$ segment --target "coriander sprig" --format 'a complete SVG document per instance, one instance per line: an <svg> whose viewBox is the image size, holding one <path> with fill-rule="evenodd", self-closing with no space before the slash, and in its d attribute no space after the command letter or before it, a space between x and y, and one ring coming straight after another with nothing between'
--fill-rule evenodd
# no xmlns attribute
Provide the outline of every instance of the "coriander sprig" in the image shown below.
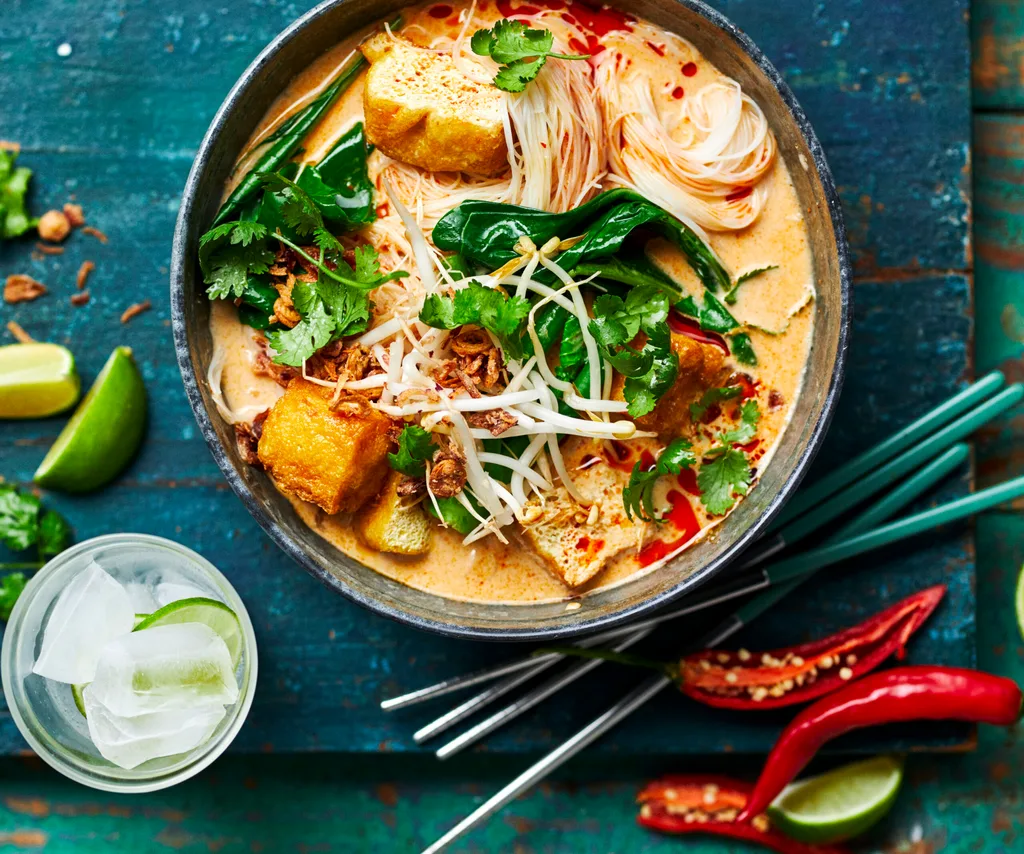
<svg viewBox="0 0 1024 854"><path fill-rule="evenodd" d="M554 39L552 32L544 29L530 29L523 22L501 18L490 30L482 29L474 33L471 40L471 47L474 53L483 56L489 56L501 66L492 83L501 90L515 93L523 91L528 83L535 79L549 57L566 60L587 60L590 55L565 55L552 51Z"/></svg>
<svg viewBox="0 0 1024 854"><path fill-rule="evenodd" d="M697 461L690 442L680 438L669 443L652 466L644 471L641 461L636 463L631 473L628 485L623 488L623 501L627 516L632 521L634 516L645 522L659 521L655 515L653 503L653 491L658 480L664 475L679 475L684 468L691 468Z"/></svg>
<svg viewBox="0 0 1024 854"><path fill-rule="evenodd" d="M397 453L388 453L388 460L391 468L409 477L423 477L426 472L425 462L431 458L438 447L433 443L432 434L420 426L410 425L405 427L399 436Z"/></svg>
<svg viewBox="0 0 1024 854"><path fill-rule="evenodd" d="M468 324L479 325L491 332L496 337L507 360L519 360L524 356L523 335L531 306L527 300L518 296L508 297L500 290L486 287L475 281L470 281L465 288L458 290L453 297L433 294L426 298L419 317L421 321L434 328L451 329Z"/></svg>

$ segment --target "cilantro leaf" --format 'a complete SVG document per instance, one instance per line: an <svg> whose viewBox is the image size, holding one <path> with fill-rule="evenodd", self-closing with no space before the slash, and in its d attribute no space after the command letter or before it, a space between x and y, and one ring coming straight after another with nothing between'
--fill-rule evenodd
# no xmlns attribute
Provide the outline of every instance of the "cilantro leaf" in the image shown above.
<svg viewBox="0 0 1024 854"><path fill-rule="evenodd" d="M623 488L623 501L627 516L632 521L634 515L644 522L657 521L653 505L653 491L659 478L665 475L677 475L685 468L689 468L695 465L697 461L689 442L680 438L669 443L658 458L654 466L646 470L642 470L640 461L636 463L631 473L628 485Z"/></svg>
<svg viewBox="0 0 1024 854"><path fill-rule="evenodd" d="M257 223L246 221L236 221L222 224L206 232L200 239L199 259L209 298L214 299L237 298L243 295L249 275L266 273L276 257L263 240L267 235L266 227Z"/></svg>
<svg viewBox="0 0 1024 854"><path fill-rule="evenodd" d="M71 535L71 528L67 521L56 511L48 510L42 516L39 522L38 544L40 555L45 558L54 556L65 550L69 546Z"/></svg>
<svg viewBox="0 0 1024 854"><path fill-rule="evenodd" d="M729 337L730 349L732 354L740 364L754 366L758 364L758 360L755 352L753 348L749 334L745 332L739 332Z"/></svg>
<svg viewBox="0 0 1024 854"><path fill-rule="evenodd" d="M740 286L746 282L772 270L778 269L778 265L769 265L748 271L737 278L733 286L724 297L725 302L731 305L737 301L737 293Z"/></svg>
<svg viewBox="0 0 1024 854"><path fill-rule="evenodd" d="M518 296L508 297L499 290L486 287L475 281L470 281L466 287L457 291L454 297L432 294L425 301L419 320L436 328L450 329L467 324L480 325L495 335L507 360L518 360L524 356L523 334L531 306L527 300Z"/></svg>
<svg viewBox="0 0 1024 854"><path fill-rule="evenodd" d="M22 551L37 543L39 534L39 517L41 502L35 495L18 491L14 486L7 484L0 484L0 542L13 551Z"/></svg>
<svg viewBox="0 0 1024 854"><path fill-rule="evenodd" d="M26 586L26 576L20 572L15 572L0 578L0 620L9 620L14 605Z"/></svg>
<svg viewBox="0 0 1024 854"><path fill-rule="evenodd" d="M630 290L625 300L610 294L601 295L595 300L593 308L594 318L591 323L593 333L600 343L607 347L628 344L641 330L649 335L661 327L669 316L669 298L665 292L654 286L640 286Z"/></svg>
<svg viewBox="0 0 1024 854"><path fill-rule="evenodd" d="M705 291L702 305L698 303L696 298L688 295L675 303L675 308L683 314L696 320L702 329L719 333L727 333L739 328L740 324L721 301L709 291Z"/></svg>
<svg viewBox="0 0 1024 854"><path fill-rule="evenodd" d="M754 436L760 419L760 412L757 400L749 399L742 404L740 410L740 422L737 427L721 434L719 441L725 446L749 443Z"/></svg>
<svg viewBox="0 0 1024 854"><path fill-rule="evenodd" d="M489 56L501 66L493 82L497 88L511 92L521 92L529 82L535 78L549 57L570 60L587 59L590 55L565 55L552 52L554 38L552 32L544 29L530 29L522 22L509 19L500 19L491 30L477 30L471 38L471 49L478 55Z"/></svg>
<svg viewBox="0 0 1024 854"><path fill-rule="evenodd" d="M399 448L397 453L388 453L388 460L391 468L410 477L421 477L425 475L425 461L431 458L436 448L433 442L431 433L418 426L412 425L405 427L399 437Z"/></svg>
<svg viewBox="0 0 1024 854"><path fill-rule="evenodd" d="M652 411L661 397L672 387L678 375L679 365L678 356L668 347L655 346L650 341L643 352L652 352L652 366L647 372L637 377L626 377L623 389L623 395L628 404L627 413L631 418L638 418Z"/></svg>
<svg viewBox="0 0 1024 854"><path fill-rule="evenodd" d="M306 303L308 310L297 325L290 329L268 329L265 334L269 343L276 353L273 359L275 363L299 367L317 351L330 342L335 328L334 320L326 311L322 300L318 297ZM297 290L302 283L297 283L293 291Z"/></svg>
<svg viewBox="0 0 1024 854"><path fill-rule="evenodd" d="M524 60L515 62L500 68L492 82L496 88L512 93L519 93L524 91L528 83L535 79L540 70L546 63L546 57L542 57L528 61Z"/></svg>
<svg viewBox="0 0 1024 854"><path fill-rule="evenodd" d="M705 391L698 402L690 404L689 409L691 417L694 421L702 419L710 407L721 402L739 397L743 392L743 386L738 385L734 386L710 388Z"/></svg>
<svg viewBox="0 0 1024 854"><path fill-rule="evenodd" d="M26 209L26 196L32 171L26 167L15 167L17 152L0 148L0 240L14 238L20 236L37 225L38 219L29 216Z"/></svg>
<svg viewBox="0 0 1024 854"><path fill-rule="evenodd" d="M723 515L735 505L736 495L746 495L749 491L752 475L746 454L736 448L730 448L722 453L704 462L701 466L697 476L697 483L701 493L701 500L710 515Z"/></svg>

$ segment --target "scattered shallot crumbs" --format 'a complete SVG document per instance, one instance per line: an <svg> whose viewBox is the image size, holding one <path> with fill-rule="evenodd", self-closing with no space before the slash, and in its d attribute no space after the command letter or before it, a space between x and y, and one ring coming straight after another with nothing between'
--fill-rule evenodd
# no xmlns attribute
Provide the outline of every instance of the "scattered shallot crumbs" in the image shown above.
<svg viewBox="0 0 1024 854"><path fill-rule="evenodd" d="M38 219L37 230L42 240L54 243L59 243L66 239L72 229L71 223L63 212L58 210L49 210Z"/></svg>
<svg viewBox="0 0 1024 854"><path fill-rule="evenodd" d="M35 339L33 339L16 321L9 321L7 324L7 329L16 340L20 343L33 343Z"/></svg>
<svg viewBox="0 0 1024 854"><path fill-rule="evenodd" d="M35 245L36 250L45 255L59 255L64 253L64 247L46 244L38 241Z"/></svg>
<svg viewBox="0 0 1024 854"><path fill-rule="evenodd" d="M3 295L5 301L10 304L14 304L34 300L48 292L46 286L24 274L14 274L7 277L5 284Z"/></svg>
<svg viewBox="0 0 1024 854"><path fill-rule="evenodd" d="M84 233L94 237L104 244L108 243L108 238L105 233L94 227L90 226L85 226L80 230Z"/></svg>
<svg viewBox="0 0 1024 854"><path fill-rule="evenodd" d="M89 302L90 295L88 290L84 290L70 296L70 303L75 306L82 306Z"/></svg>
<svg viewBox="0 0 1024 854"><path fill-rule="evenodd" d="M63 207L63 213L73 228L78 228L85 225L85 220L82 207L76 204L66 203Z"/></svg>
<svg viewBox="0 0 1024 854"><path fill-rule="evenodd" d="M147 299L140 303L131 304L121 315L120 320L122 324L128 323L133 318L147 311L151 308L151 301Z"/></svg>
<svg viewBox="0 0 1024 854"><path fill-rule="evenodd" d="M94 262L90 260L86 260L81 265L78 271L76 279L76 287L80 290L84 289L90 274L94 271L96 266Z"/></svg>

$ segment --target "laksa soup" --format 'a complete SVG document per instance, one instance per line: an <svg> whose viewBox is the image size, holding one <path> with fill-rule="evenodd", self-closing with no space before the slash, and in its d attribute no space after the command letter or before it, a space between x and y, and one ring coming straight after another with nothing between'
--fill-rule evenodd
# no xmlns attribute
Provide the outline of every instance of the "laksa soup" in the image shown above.
<svg viewBox="0 0 1024 854"><path fill-rule="evenodd" d="M414 6L318 58L276 99L237 164L216 221L201 240L200 261L212 306L209 387L222 417L234 425L245 462L263 469L308 525L344 553L394 579L441 596L485 602L522 603L569 598L656 569L712 531L757 485L798 399L812 336L813 264L802 210L765 115L740 86L709 63L684 37L618 11L556 0L530 5L482 2Z"/></svg>

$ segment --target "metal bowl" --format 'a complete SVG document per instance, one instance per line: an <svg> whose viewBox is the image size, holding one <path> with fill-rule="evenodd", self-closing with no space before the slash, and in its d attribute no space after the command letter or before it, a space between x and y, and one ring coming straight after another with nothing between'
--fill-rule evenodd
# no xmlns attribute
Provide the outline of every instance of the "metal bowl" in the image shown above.
<svg viewBox="0 0 1024 854"><path fill-rule="evenodd" d="M233 429L217 415L205 379L212 350L208 327L209 305L196 261L198 239L213 219L225 180L243 146L275 97L295 74L346 35L390 15L404 5L394 0L327 0L293 23L258 56L230 91L203 140L185 188L172 249L171 289L174 341L186 392L204 437L227 480L260 525L285 552L328 587L375 612L419 628L453 636L493 640L550 640L578 635L624 623L652 611L718 575L761 534L799 484L824 436L841 388L849 332L851 270L837 191L819 142L790 89L754 43L731 22L699 0L634 0L612 3L688 38L717 67L735 79L760 104L775 134L807 216L818 295L814 307L816 328L804 385L791 422L758 485L710 538L687 550L670 564L611 588L583 596L580 609L567 611L564 603L508 605L461 602L413 589L378 573L341 553L305 525L264 473L245 464L238 456Z"/></svg>

